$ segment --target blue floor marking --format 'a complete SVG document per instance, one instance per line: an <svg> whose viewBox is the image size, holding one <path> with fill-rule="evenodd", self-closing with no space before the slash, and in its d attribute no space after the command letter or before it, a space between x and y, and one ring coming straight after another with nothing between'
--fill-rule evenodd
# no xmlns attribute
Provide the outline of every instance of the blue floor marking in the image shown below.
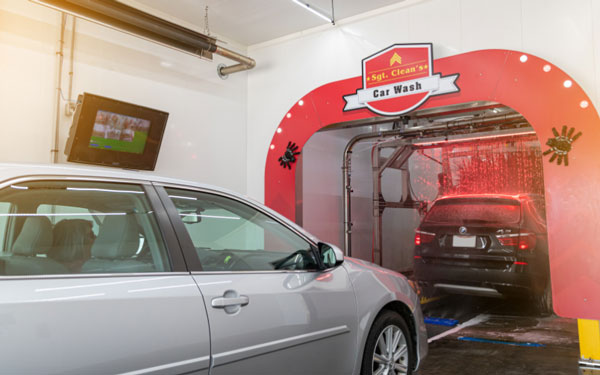
<svg viewBox="0 0 600 375"><path fill-rule="evenodd" d="M452 319L448 319L429 317L425 317L423 321L427 324L444 326L451 327L455 326L458 324L458 320Z"/></svg>
<svg viewBox="0 0 600 375"><path fill-rule="evenodd" d="M545 345L543 344L528 342L517 342L505 341L485 339L472 337L461 336L457 339L461 341L475 342L486 343L501 344L514 346L531 347L545 347Z"/></svg>

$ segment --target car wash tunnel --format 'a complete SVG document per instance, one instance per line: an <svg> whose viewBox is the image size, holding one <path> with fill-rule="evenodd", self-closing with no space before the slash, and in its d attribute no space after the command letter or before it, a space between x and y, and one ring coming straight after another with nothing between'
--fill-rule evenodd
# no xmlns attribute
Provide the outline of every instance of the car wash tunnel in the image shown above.
<svg viewBox="0 0 600 375"><path fill-rule="evenodd" d="M595 224L582 222L583 203L571 213L564 213L564 200L580 200L575 182L566 180L588 163L570 151L582 146L584 138L598 132L580 127L582 117L598 124L597 114L586 111L585 96L566 91L568 75L555 76L556 86L550 87L547 73L554 68L541 59L510 51L478 51L435 61L439 79L453 81L444 90L451 92L427 99L413 95L380 98L381 92L390 93L368 83L378 78L368 74L371 59L394 59L392 52L403 47L392 46L363 60L363 77L335 82L316 89L297 102L282 120L270 146L266 172L266 202L314 233L344 249L345 254L403 274L418 289L427 328L431 362L424 363L419 374L461 374L465 373L540 374L594 373L595 322L579 318L597 316L589 302L596 299L590 283L574 288L572 282L579 271L591 276L594 272L569 236L582 232L580 224L595 229ZM522 83L524 71L535 77ZM558 200L564 215L559 218ZM535 95L538 101L523 101ZM399 107L412 109L393 113Z"/></svg>

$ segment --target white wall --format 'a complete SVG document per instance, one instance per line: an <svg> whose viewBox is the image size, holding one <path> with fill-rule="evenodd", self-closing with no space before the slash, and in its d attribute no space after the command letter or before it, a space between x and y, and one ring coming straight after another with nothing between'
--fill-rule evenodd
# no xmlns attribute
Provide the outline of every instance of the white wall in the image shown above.
<svg viewBox="0 0 600 375"><path fill-rule="evenodd" d="M232 63L217 56L210 62L89 22L78 20L77 27L73 91L75 97L84 91L166 111L170 113L155 173L169 176L196 180L226 187L244 193L246 189L246 111L247 73L237 73L222 81L216 74L217 63ZM2 131L0 139L0 162L49 162L55 112L56 75L60 12L23 0L0 0L0 127ZM72 118L62 115L60 126L60 162L66 161L63 151ZM65 47L63 91L67 95L68 80L70 33L68 29ZM229 44L228 48L247 53L241 46Z"/></svg>
<svg viewBox="0 0 600 375"><path fill-rule="evenodd" d="M249 46L248 54L257 60L257 67L248 73L247 142L247 190L249 195L259 200L264 201L264 172L267 149L278 124L296 100L321 85L338 80L361 75L361 59L394 43L432 42L434 46L434 59L475 50L496 48L518 50L544 58L567 72L581 85L597 108L600 101L600 26L600 0L407 0L402 3L339 22L334 26L329 25L258 45Z"/></svg>
<svg viewBox="0 0 600 375"><path fill-rule="evenodd" d="M259 200L264 200L264 169L268 145L281 119L296 100L322 84L360 75L360 59L393 43L432 41L436 58L479 49L498 48L519 50L545 58L568 72L586 91L597 107L600 97L600 26L600 2L596 0L406 0L396 5L294 35L245 48L234 44L228 46L257 59L257 67L248 73L237 73L224 82L215 75L216 64L223 61L217 56L209 62L84 21L78 23L74 88L74 94L86 91L164 110L171 114L155 173L209 182L245 192ZM0 0L0 161L46 162L50 160L54 115L55 82L59 13L24 0ZM61 136L59 144L62 152L71 119L63 116L61 120Z"/></svg>

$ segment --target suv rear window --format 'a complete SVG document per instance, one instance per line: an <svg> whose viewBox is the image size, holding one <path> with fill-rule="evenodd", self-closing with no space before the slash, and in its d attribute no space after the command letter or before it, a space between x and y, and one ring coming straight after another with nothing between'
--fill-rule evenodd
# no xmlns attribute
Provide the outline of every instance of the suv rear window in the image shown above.
<svg viewBox="0 0 600 375"><path fill-rule="evenodd" d="M425 219L425 223L460 224L476 224L480 223L511 224L515 224L519 223L521 215L520 202L516 200L496 198L492 199L486 198L453 198L440 200L435 203L428 214Z"/></svg>

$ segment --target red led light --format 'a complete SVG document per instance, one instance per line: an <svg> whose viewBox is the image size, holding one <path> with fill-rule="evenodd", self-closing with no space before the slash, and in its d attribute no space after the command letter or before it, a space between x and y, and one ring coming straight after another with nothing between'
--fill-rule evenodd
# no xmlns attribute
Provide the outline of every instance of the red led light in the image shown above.
<svg viewBox="0 0 600 375"><path fill-rule="evenodd" d="M527 262L523 262L515 261L514 264L517 265L528 265L528 264Z"/></svg>
<svg viewBox="0 0 600 375"><path fill-rule="evenodd" d="M535 248L536 242L536 238L535 234L531 233L521 233L519 237L519 242L518 246L519 250L531 250L531 249Z"/></svg>
<svg viewBox="0 0 600 375"><path fill-rule="evenodd" d="M419 245L432 242L435 237L435 235L436 234L417 230L415 234L415 245Z"/></svg>
<svg viewBox="0 0 600 375"><path fill-rule="evenodd" d="M415 255L414 258L415 259L422 259L422 256Z"/></svg>

